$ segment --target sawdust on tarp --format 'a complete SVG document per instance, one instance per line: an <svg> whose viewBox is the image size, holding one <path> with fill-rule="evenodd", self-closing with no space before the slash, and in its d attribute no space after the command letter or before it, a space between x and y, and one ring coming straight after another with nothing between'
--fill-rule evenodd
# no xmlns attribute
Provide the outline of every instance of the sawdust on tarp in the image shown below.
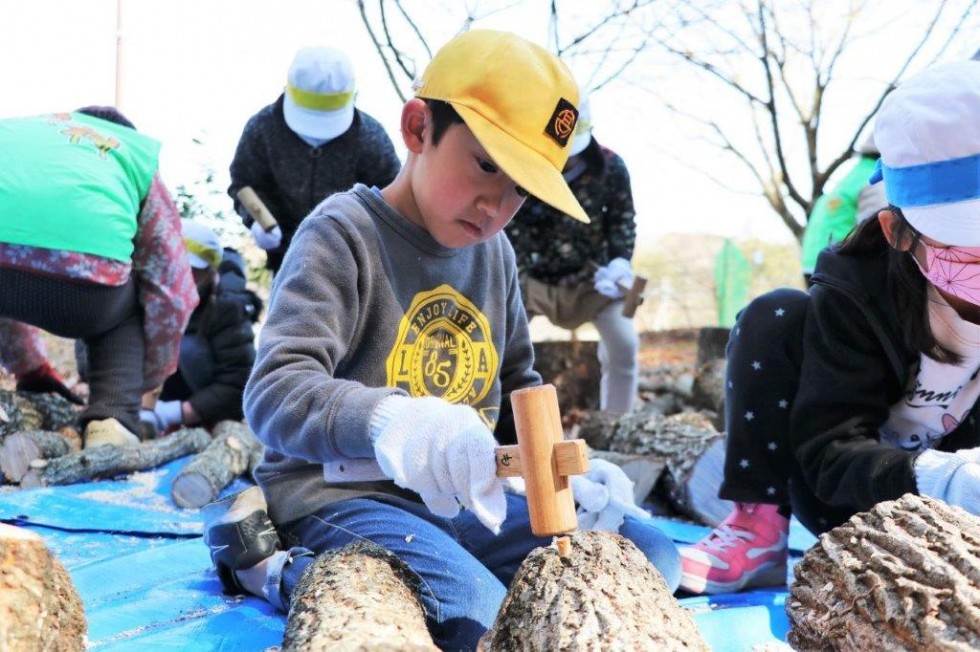
<svg viewBox="0 0 980 652"><path fill-rule="evenodd" d="M187 510L177 507L170 498L163 495L158 491L162 479L167 473L167 469L155 469L146 471L134 472L123 481L112 481L112 490L95 490L79 493L78 497L103 503L138 508L160 513L185 514L193 510ZM197 526L193 523L189 523L190 530ZM121 485L130 485L125 488Z"/></svg>

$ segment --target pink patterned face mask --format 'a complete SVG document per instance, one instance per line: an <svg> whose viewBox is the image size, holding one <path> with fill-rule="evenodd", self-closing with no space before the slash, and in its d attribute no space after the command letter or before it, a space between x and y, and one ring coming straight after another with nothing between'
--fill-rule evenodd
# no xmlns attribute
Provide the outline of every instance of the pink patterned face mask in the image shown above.
<svg viewBox="0 0 980 652"><path fill-rule="evenodd" d="M980 306L980 247L936 247L920 241L926 255L926 263L924 267L916 257L916 262L926 279L943 292L966 301L972 304Z"/></svg>

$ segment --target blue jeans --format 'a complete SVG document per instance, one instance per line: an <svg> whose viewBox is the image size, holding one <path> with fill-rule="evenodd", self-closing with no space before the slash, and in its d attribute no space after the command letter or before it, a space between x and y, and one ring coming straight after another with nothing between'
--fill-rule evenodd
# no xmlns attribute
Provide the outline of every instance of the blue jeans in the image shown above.
<svg viewBox="0 0 980 652"><path fill-rule="evenodd" d="M532 549L552 543L550 539L531 535L526 497L507 494L507 516L499 535L494 535L467 510L452 520L433 515L424 505L392 496L375 496L343 500L327 506L315 513L279 527L284 544L291 547L289 560L274 579L286 604L303 571L315 560L307 551L319 554L365 538L383 547L404 561L420 577L420 596L435 643L443 650L475 650L478 640L493 623L511 581L522 561ZM672 541L649 520L627 517L619 533L632 541L663 575L672 592L678 586L681 572L678 552Z"/></svg>

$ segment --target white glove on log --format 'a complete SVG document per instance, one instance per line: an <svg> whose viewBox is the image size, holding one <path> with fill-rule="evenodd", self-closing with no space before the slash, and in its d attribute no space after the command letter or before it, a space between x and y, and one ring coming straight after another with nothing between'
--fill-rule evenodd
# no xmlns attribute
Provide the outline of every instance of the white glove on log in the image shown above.
<svg viewBox="0 0 980 652"><path fill-rule="evenodd" d="M278 248L281 243L282 237L282 233L280 227L276 226L269 232L265 231L257 222L253 222L251 229L251 234L258 247L264 250L270 250Z"/></svg>
<svg viewBox="0 0 980 652"><path fill-rule="evenodd" d="M600 459L589 459L590 469L586 474L571 476L573 495L579 506L578 513L579 525L581 529L603 530L617 532L622 525L627 514L639 518L649 518L649 514L635 504L633 494L633 483L618 465Z"/></svg>
<svg viewBox="0 0 980 652"><path fill-rule="evenodd" d="M593 278L595 290L606 297L613 299L619 299L625 297L625 291L619 286L630 287L633 278L629 261L623 258L615 258L607 265L596 270Z"/></svg>
<svg viewBox="0 0 980 652"><path fill-rule="evenodd" d="M980 448L959 450L953 453L934 450L927 450L918 456L914 465L914 472L919 494L942 500L951 505L960 507L973 515L980 515Z"/></svg>
<svg viewBox="0 0 980 652"><path fill-rule="evenodd" d="M439 516L453 519L458 513L461 506L472 511L482 524L497 535L506 516L506 501L500 480L496 476L495 450L497 443L490 430L470 406L452 404L436 397L411 398L397 395L385 398L378 406L371 425L380 424L376 434L372 431L375 452L380 469L399 486L417 492L431 512Z"/></svg>

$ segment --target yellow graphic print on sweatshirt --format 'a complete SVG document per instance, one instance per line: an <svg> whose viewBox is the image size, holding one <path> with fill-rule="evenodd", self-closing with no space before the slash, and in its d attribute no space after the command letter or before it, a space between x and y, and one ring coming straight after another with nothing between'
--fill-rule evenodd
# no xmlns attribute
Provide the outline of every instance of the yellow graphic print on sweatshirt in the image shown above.
<svg viewBox="0 0 980 652"><path fill-rule="evenodd" d="M453 403L463 403L475 406L491 428L496 422L498 407L479 409L479 402L488 394L496 378L499 358L492 340L489 320L475 305L449 285L444 284L432 290L417 294L400 322L396 341L386 361L387 386L402 388L414 397L435 396Z"/></svg>

